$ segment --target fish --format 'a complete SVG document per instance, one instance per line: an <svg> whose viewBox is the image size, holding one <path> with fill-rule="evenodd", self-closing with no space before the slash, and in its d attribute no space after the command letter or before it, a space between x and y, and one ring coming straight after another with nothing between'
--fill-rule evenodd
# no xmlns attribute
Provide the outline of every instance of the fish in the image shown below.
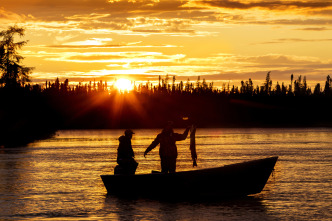
<svg viewBox="0 0 332 221"><path fill-rule="evenodd" d="M196 130L196 126L193 125L190 130L190 147L191 155L193 162L193 167L197 167L197 158L196 145L195 138Z"/></svg>

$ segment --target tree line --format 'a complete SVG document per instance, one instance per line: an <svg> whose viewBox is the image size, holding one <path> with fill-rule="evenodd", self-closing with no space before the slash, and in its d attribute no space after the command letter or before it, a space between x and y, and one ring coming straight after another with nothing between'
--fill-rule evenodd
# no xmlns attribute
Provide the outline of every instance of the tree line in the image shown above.
<svg viewBox="0 0 332 221"><path fill-rule="evenodd" d="M328 74L323 88L320 83L317 83L313 89L307 85L306 76L300 75L294 82L294 74L291 75L291 83L287 87L284 83L280 84L278 81L274 87L273 86L271 76L270 77L271 72L268 72L264 84L260 86L258 85L254 86L250 77L248 81L241 81L241 86L237 86L224 83L221 88L214 87L213 82L207 83L205 79L200 82L200 75L195 83L188 79L185 83L182 81L175 83L175 76L173 76L172 83L168 83L169 76L167 74L164 79L159 75L159 83L155 85L149 82L137 84L134 82L132 93L140 93L153 94L157 93L168 94L177 94L181 93L198 94L219 94L227 96L227 95L250 96L332 96L332 79ZM22 85L25 90L33 91L43 93L79 94L106 93L129 93L129 91L119 91L114 85L102 80L98 81L90 81L86 83L81 82L75 85L70 85L68 79L67 79L61 83L58 77L54 82L48 81L43 85L37 84L32 85L28 84ZM0 88L6 87L6 84L2 84Z"/></svg>

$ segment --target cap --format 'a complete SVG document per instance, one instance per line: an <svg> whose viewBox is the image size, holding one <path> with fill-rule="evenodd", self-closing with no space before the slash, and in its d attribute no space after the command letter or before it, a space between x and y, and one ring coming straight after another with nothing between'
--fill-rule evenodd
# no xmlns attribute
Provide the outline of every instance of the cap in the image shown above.
<svg viewBox="0 0 332 221"><path fill-rule="evenodd" d="M125 134L136 134L130 129L126 129L125 132Z"/></svg>
<svg viewBox="0 0 332 221"><path fill-rule="evenodd" d="M174 123L173 121L168 121L167 124L168 127L173 127Z"/></svg>

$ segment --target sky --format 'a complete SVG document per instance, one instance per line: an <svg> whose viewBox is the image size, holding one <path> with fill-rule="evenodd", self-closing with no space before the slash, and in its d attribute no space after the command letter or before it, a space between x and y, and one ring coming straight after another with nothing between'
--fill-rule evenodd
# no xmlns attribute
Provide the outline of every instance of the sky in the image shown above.
<svg viewBox="0 0 332 221"><path fill-rule="evenodd" d="M58 78L62 81L68 78L70 82L83 82L93 80L113 81L120 78L126 78L138 82L146 81L157 82L160 76L175 76L176 81L196 81L199 76L218 87L227 84L239 84L241 80L246 81L251 78L255 85L261 85L270 70L273 84L284 82L287 86L290 82L290 76L294 73L294 79L305 76L309 85L313 87L317 83L324 83L328 74L332 75L332 0L309 0L305 1L293 0L282 1L274 0L0 0L0 29L4 30L13 25L17 25L26 29L24 40L30 40L20 53L25 57L23 64L35 68L31 76L34 83L41 83ZM17 37L17 41L23 40Z"/></svg>

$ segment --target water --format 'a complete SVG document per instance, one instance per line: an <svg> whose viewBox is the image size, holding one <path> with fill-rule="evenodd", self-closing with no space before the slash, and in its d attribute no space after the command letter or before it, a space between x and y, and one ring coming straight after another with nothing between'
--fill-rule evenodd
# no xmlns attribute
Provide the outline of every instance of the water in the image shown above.
<svg viewBox="0 0 332 221"><path fill-rule="evenodd" d="M198 199L189 201L181 200L126 199L108 196L99 176L103 174L111 174L115 165L117 138L124 132L120 130L93 130L59 131L54 138L36 142L25 147L6 149L0 149L0 219L11 220L138 220L331 220L332 196L331 180L332 162L332 129L320 128L311 128L307 129L197 129L198 168L208 168L272 156L279 156L273 176L269 180L262 193L241 199L228 200L216 199L212 201ZM160 169L158 149L151 151L145 160L143 156L144 151L160 130L136 130L132 142L139 166L136 173L148 173L153 169ZM177 170L193 170L189 147L189 140L178 142L179 153Z"/></svg>

